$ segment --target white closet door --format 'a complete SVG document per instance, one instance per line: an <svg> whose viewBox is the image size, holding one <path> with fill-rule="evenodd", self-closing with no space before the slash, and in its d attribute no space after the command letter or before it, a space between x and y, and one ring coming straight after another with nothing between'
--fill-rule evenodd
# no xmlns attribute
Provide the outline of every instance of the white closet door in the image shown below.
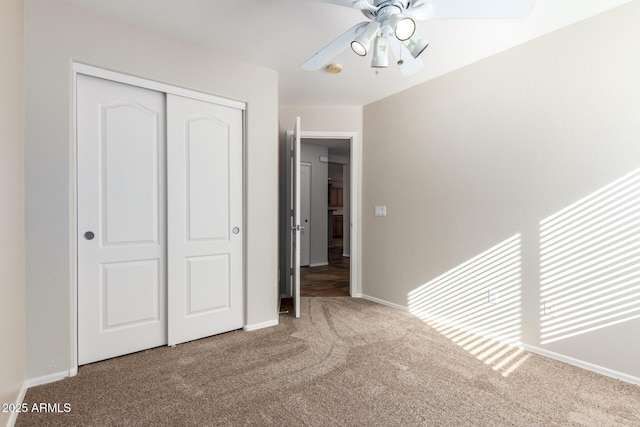
<svg viewBox="0 0 640 427"><path fill-rule="evenodd" d="M168 343L172 345L243 327L243 286L242 159L242 111L197 100L167 94L168 219L168 299Z"/></svg>
<svg viewBox="0 0 640 427"><path fill-rule="evenodd" d="M165 133L165 97L162 93L88 76L77 75L78 241L78 361L83 364L166 344L166 272Z"/></svg>

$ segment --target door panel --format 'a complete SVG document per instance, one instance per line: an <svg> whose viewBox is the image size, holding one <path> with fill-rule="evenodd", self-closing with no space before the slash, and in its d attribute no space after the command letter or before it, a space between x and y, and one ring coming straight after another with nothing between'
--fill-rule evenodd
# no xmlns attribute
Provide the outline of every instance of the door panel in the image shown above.
<svg viewBox="0 0 640 427"><path fill-rule="evenodd" d="M187 268L189 304L187 314L187 316L197 315L208 311L212 311L230 308L229 299L229 289L230 275L229 262L230 258L228 254L211 256L187 258L188 267Z"/></svg>
<svg viewBox="0 0 640 427"><path fill-rule="evenodd" d="M229 187L230 159L229 146L230 142L228 124L220 121L213 116L206 116L185 120L186 164L188 195L187 207L188 211L188 228L189 240L202 240L211 239L228 240L230 231L229 216Z"/></svg>
<svg viewBox="0 0 640 427"><path fill-rule="evenodd" d="M166 242L165 173L164 94L93 77L77 75L78 240L78 364L83 364L166 344Z"/></svg>
<svg viewBox="0 0 640 427"><path fill-rule="evenodd" d="M125 327L158 321L161 308L159 297L162 291L159 279L159 264L157 260L147 260L130 262L103 264L101 286L102 310L104 314L103 330Z"/></svg>
<svg viewBox="0 0 640 427"><path fill-rule="evenodd" d="M159 129L160 125L158 113L148 109L139 104L127 103L103 106L102 119L104 134L100 156L101 170L103 174L101 191L105 199L102 204L106 211L102 219L102 227L105 245L114 244L149 242L158 243L159 231L160 196L159 191Z"/></svg>
<svg viewBox="0 0 640 427"><path fill-rule="evenodd" d="M242 111L192 99L168 95L167 100L168 122L168 206L169 223L168 272L169 318L168 341L171 345L243 327L243 289L242 170Z"/></svg>
<svg viewBox="0 0 640 427"><path fill-rule="evenodd" d="M292 143L293 165L292 180L293 192L293 218L292 235L293 257L292 268L293 272L292 277L292 282L294 305L294 311L296 319L300 317L300 275L301 253L301 206L300 169L301 161L300 157L301 143L300 133L301 129L301 119L297 116Z"/></svg>

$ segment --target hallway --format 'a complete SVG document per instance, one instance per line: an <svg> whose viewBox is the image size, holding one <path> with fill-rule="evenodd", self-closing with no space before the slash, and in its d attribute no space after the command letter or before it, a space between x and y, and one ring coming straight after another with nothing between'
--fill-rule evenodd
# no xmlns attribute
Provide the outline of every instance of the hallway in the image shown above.
<svg viewBox="0 0 640 427"><path fill-rule="evenodd" d="M350 296L350 258L342 256L343 246L335 246L328 249L328 259L329 265L318 267L302 267L300 271L301 281L301 291L300 293L302 297L327 297Z"/></svg>

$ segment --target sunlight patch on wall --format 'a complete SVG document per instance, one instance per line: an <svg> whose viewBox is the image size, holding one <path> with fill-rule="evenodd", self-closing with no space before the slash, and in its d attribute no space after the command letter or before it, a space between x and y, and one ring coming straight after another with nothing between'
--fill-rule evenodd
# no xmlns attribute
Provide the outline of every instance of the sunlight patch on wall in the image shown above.
<svg viewBox="0 0 640 427"><path fill-rule="evenodd" d="M409 311L473 355L506 376L526 360L528 355L516 346L521 343L521 236L517 234L423 285L408 294Z"/></svg>
<svg viewBox="0 0 640 427"><path fill-rule="evenodd" d="M625 322L640 317L640 170L636 170L547 218L540 223L541 322L541 343L546 344Z"/></svg>

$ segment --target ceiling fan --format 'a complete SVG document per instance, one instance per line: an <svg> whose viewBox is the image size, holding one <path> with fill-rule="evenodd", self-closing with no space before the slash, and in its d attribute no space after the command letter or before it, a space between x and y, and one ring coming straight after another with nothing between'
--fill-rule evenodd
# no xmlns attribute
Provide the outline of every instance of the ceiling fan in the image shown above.
<svg viewBox="0 0 640 427"><path fill-rule="evenodd" d="M403 76L408 76L424 68L420 56L429 45L428 41L416 34L416 20L443 19L510 19L523 17L530 10L534 0L323 0L319 0L329 3L359 9L370 21L358 23L331 42L302 64L301 68L310 71L318 70L349 46L358 56L366 56L370 50L373 41L373 57L371 63L371 68L386 68L389 64L388 50L390 48Z"/></svg>

